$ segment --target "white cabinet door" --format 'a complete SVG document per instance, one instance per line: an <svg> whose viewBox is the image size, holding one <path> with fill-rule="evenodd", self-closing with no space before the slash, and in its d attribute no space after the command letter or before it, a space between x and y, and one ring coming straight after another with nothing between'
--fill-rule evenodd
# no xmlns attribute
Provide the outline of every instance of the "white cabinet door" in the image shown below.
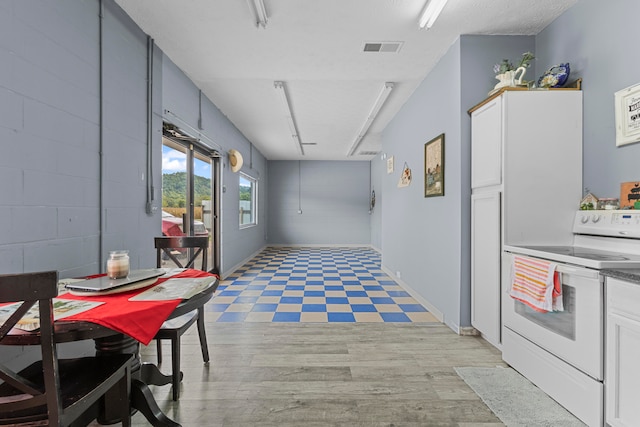
<svg viewBox="0 0 640 427"><path fill-rule="evenodd" d="M605 382L605 409L607 423L613 427L632 426L637 426L640 421L640 316L637 310L640 305L640 285L607 278L607 318Z"/></svg>
<svg viewBox="0 0 640 427"><path fill-rule="evenodd" d="M503 135L502 116L502 98L498 97L477 110L473 112L472 118L471 159L471 189L501 184L502 178L502 139Z"/></svg>
<svg viewBox="0 0 640 427"><path fill-rule="evenodd" d="M500 267L501 251L500 192L496 191L472 195L471 202L472 223L471 230L471 325L481 332L484 338L495 346L500 344L501 315L500 302Z"/></svg>

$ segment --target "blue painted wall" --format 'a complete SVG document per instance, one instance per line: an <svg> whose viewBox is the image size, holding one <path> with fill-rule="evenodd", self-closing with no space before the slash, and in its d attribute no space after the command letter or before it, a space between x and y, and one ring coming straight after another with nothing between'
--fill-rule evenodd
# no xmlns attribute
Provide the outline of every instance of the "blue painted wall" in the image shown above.
<svg viewBox="0 0 640 427"><path fill-rule="evenodd" d="M460 211L460 167L457 163L460 156L460 66L459 43L450 49L386 128L382 137L382 148L388 159L393 155L394 171L381 177L384 201L382 205L382 250L383 264L396 278L415 291L445 315L445 321L457 324L459 316L460 272ZM445 197L424 198L424 144L441 133L445 133ZM402 188L396 187L405 164L411 169L412 179L410 186Z"/></svg>
<svg viewBox="0 0 640 427"><path fill-rule="evenodd" d="M412 290L433 310L442 314L443 320L453 329L470 326L470 120L467 110L485 98L496 82L492 69L494 64L504 58L516 60L526 51L534 51L534 37L494 36L462 36L445 54L386 128L382 136L383 155L394 158L394 173L386 174L386 160L381 157L374 159L372 169L381 175L381 210L381 242L383 267L397 279ZM441 133L445 133L445 196L424 198L424 144ZM405 161L412 171L413 181L409 187L398 189L397 184Z"/></svg>
<svg viewBox="0 0 640 427"><path fill-rule="evenodd" d="M155 252L151 239L161 231L161 120L178 117L183 121L175 124L196 127L199 104L199 91L156 46L153 57L152 145L156 212L146 213L147 177L147 37L112 0L104 0L102 20L99 0L75 1L7 0L0 2L0 137L3 146L0 156L0 274L59 269L60 278L81 276L104 271L108 250L129 249L133 269L155 267ZM264 246L266 237L266 160L205 97L201 105L203 129L200 136L216 143L224 154L230 147L239 150L246 160L242 171L259 179L259 211L258 226L240 230L238 222L238 175L231 172L223 158L222 184L228 188L222 197L222 272L228 271ZM19 348L3 351L0 360L28 361ZM92 346L80 346L84 352L92 352ZM101 41L99 28L103 28Z"/></svg>
<svg viewBox="0 0 640 427"><path fill-rule="evenodd" d="M150 238L160 226L159 214L156 218L145 213L146 191L146 72L147 68L146 37L112 2L105 2L102 43L99 37L99 1L78 2L5 1L0 4L0 132L3 149L0 164L0 273L59 269L61 278L96 273L102 270L109 250L129 249L133 268L151 265L155 260ZM100 42L103 48L102 80L104 96L100 99ZM161 101L161 89L156 87L153 96ZM160 62L156 62L153 69L158 73ZM160 103L155 103L155 112L159 113ZM159 188L159 175L155 184Z"/></svg>
<svg viewBox="0 0 640 427"><path fill-rule="evenodd" d="M371 232L370 226L369 197L370 163L362 161L269 161L268 196L268 240L270 244L315 245L369 245Z"/></svg>
<svg viewBox="0 0 640 427"><path fill-rule="evenodd" d="M4 150L0 162L0 273L58 269L62 278L98 273L103 270L108 250L129 249L133 268L155 266L155 253L151 241L160 229L160 209L149 215L145 210L147 186L147 37L112 0L104 0L103 40L99 39L100 1L71 2L26 0L0 2L0 129ZM222 272L227 271L264 246L266 233L266 160L205 96L200 104L199 89L156 47L154 55L152 136L155 204L159 209L161 200L161 128L163 118L190 131L197 128L199 108L202 112L202 128L195 136L214 143L223 154L222 184L229 190L222 195ZM259 179L259 209L258 226L240 230L238 222L238 175L229 171L225 154L230 147L239 150L246 160L242 171ZM102 55L102 99L100 92L100 51Z"/></svg>
<svg viewBox="0 0 640 427"><path fill-rule="evenodd" d="M620 197L620 183L630 181L640 181L638 162L640 158L640 143L617 147L615 143L614 93L629 86L640 83L640 57L637 53L636 31L637 18L640 14L640 2L633 0L619 0L612 2L603 2L595 0L581 0L536 37L537 75L542 74L546 68L558 63L569 62L571 66L571 77L583 77L584 113L584 124L583 185L598 197Z"/></svg>
<svg viewBox="0 0 640 427"><path fill-rule="evenodd" d="M147 130L147 38L113 2L105 1L102 20L103 36L100 40L100 3L96 1L81 2L16 0L0 2L0 139L3 145L0 160L0 274L59 269L60 277L72 277L102 272L109 249L129 249L133 269L155 265L155 253L150 240L160 228L160 217L147 214L145 210L147 185L146 166ZM1 359L27 363L32 357L30 351L23 355L19 348L3 351ZM83 351L92 352L91 345L76 344L62 346L61 353ZM159 117L162 96L161 85L153 88L155 116ZM153 63L154 74L161 75L160 60ZM160 130L161 122L155 117L152 125ZM154 178L155 187L160 188L160 175ZM104 62L100 68L100 51Z"/></svg>
<svg viewBox="0 0 640 427"><path fill-rule="evenodd" d="M187 76L165 55L163 59L163 116L165 120L182 128L192 136L198 138L220 151L222 155L222 170L221 183L223 187L221 206L221 272L224 277L265 246L266 242L267 216L267 163L265 159L212 102L203 95L200 102L200 91ZM257 180L258 196L257 226L240 229L239 222L239 174L232 172L228 164L227 152L232 148L240 152L244 159L241 171ZM198 120L201 113L201 129L198 128Z"/></svg>

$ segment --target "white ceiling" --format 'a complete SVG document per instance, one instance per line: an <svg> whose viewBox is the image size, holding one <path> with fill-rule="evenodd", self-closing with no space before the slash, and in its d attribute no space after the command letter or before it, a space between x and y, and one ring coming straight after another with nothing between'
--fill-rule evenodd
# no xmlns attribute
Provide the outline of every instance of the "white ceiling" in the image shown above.
<svg viewBox="0 0 640 427"><path fill-rule="evenodd" d="M420 29L417 22L427 0L264 0L268 17L267 27L257 26L252 0L115 0L165 53L269 160L364 160L373 157L359 152L380 152L380 133L442 56L461 34L503 34L535 35L578 0L450 0L433 27L428 30ZM353 156L347 155L385 82L395 82L394 89ZM300 155L291 133L273 81L285 81L301 140L304 144L304 156ZM403 42L398 53L362 52L366 42Z"/></svg>

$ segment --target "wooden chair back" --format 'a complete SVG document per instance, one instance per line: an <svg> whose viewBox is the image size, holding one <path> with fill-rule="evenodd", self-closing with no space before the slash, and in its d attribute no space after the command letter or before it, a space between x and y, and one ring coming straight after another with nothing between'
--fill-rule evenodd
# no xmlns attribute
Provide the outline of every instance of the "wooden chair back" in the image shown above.
<svg viewBox="0 0 640 427"><path fill-rule="evenodd" d="M50 422L60 420L62 416L62 405L58 392L60 385L56 348L53 337L53 313L52 300L58 293L57 283L58 275L57 271L42 272L0 276L0 303L16 303L18 307L14 313L7 318L0 320L0 342L18 323L25 313L37 304L39 316L43 370L44 376L44 390L37 389L31 384L12 370L0 364L0 378L5 384L9 384L19 392L13 396L0 398L0 419L3 414L18 411L28 410L46 405L48 409Z"/></svg>
<svg viewBox="0 0 640 427"><path fill-rule="evenodd" d="M36 311L39 330L33 328L33 334L38 334L41 353L41 359L18 371L0 364L0 425L25 426L45 425L54 426L84 425L98 415L98 402L109 392L118 403L119 415L124 426L129 426L131 414L129 409L132 359L132 354L117 354L100 356L58 359L54 333L54 320L53 299L58 293L58 271L5 275L0 275L0 303L14 303L10 307L16 309L10 314L0 316L0 343L15 328L31 330L23 317L30 309ZM8 306L3 306L9 314Z"/></svg>
<svg viewBox="0 0 640 427"><path fill-rule="evenodd" d="M195 265L198 258L201 254L201 270L207 271L207 261L209 238L206 236L180 236L178 237L155 237L154 241L157 252L157 268L162 267L162 255L164 254L175 263L178 268L192 268L197 269ZM180 260L176 253L186 255L186 260Z"/></svg>

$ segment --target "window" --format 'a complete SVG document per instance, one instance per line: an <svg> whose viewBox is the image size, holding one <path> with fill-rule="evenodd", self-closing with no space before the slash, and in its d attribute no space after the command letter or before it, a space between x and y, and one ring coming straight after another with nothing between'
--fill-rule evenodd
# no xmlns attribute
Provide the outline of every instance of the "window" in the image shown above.
<svg viewBox="0 0 640 427"><path fill-rule="evenodd" d="M257 223L257 181L253 178L243 173L239 173L239 220L240 228L256 225Z"/></svg>

